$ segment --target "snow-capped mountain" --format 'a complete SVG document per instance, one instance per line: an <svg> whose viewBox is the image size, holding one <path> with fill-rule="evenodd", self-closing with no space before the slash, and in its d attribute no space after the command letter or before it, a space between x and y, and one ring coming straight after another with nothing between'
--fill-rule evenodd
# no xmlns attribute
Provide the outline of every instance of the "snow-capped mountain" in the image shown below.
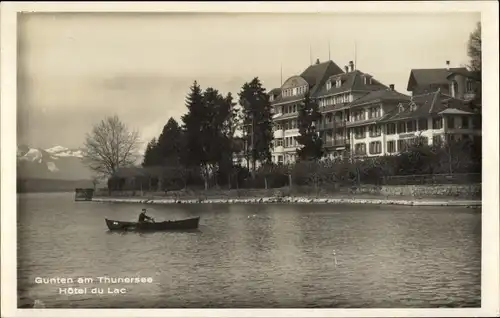
<svg viewBox="0 0 500 318"><path fill-rule="evenodd" d="M29 179L37 178L44 179L78 180L85 179L90 179L92 175L90 170L83 164L82 160L83 154L81 149L71 149L61 146L57 146L46 149L34 148L24 145L19 145L17 151L17 168L18 178Z"/></svg>
<svg viewBox="0 0 500 318"><path fill-rule="evenodd" d="M60 146L57 146L44 150L53 156L56 157L73 157L82 158L83 154L82 150L78 149L72 149L74 150L64 147Z"/></svg>

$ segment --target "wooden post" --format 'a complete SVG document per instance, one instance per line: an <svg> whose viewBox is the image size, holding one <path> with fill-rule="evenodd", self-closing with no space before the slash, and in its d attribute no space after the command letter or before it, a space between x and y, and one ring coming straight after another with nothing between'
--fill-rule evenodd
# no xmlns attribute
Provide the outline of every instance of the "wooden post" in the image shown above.
<svg viewBox="0 0 500 318"><path fill-rule="evenodd" d="M289 188L291 189L293 185L292 182L292 176L290 172L289 177Z"/></svg>
<svg viewBox="0 0 500 318"><path fill-rule="evenodd" d="M265 186L266 191L268 188L267 177L264 178Z"/></svg>

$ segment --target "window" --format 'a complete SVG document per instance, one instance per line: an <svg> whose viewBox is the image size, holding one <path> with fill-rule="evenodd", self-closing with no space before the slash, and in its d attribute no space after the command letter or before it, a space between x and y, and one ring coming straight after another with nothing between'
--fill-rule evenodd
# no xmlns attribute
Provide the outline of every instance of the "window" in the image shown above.
<svg viewBox="0 0 500 318"><path fill-rule="evenodd" d="M274 96L272 95L273 94L269 95L269 100L271 103L274 99Z"/></svg>
<svg viewBox="0 0 500 318"><path fill-rule="evenodd" d="M388 123L386 129L387 127L387 133L388 135L392 135L396 134L396 124L392 123Z"/></svg>
<svg viewBox="0 0 500 318"><path fill-rule="evenodd" d="M416 111L417 109L417 105L413 102L411 102L409 106L410 111Z"/></svg>
<svg viewBox="0 0 500 318"><path fill-rule="evenodd" d="M387 152L390 153L395 153L396 151L396 146L395 141L388 141L387 144Z"/></svg>
<svg viewBox="0 0 500 318"><path fill-rule="evenodd" d="M466 116L461 116L462 125L461 125L463 129L468 129L469 127L469 118Z"/></svg>
<svg viewBox="0 0 500 318"><path fill-rule="evenodd" d="M381 136L381 127L378 125L373 125L369 127L369 133L370 137L376 137Z"/></svg>
<svg viewBox="0 0 500 318"><path fill-rule="evenodd" d="M436 146L437 145L441 145L442 141L442 136L440 135L433 135L432 140L432 144Z"/></svg>
<svg viewBox="0 0 500 318"><path fill-rule="evenodd" d="M326 89L329 90L331 89L332 85L331 81L327 81L326 85Z"/></svg>
<svg viewBox="0 0 500 318"><path fill-rule="evenodd" d="M433 129L442 129L443 124L442 119L443 118L433 118Z"/></svg>
<svg viewBox="0 0 500 318"><path fill-rule="evenodd" d="M356 127L358 128L354 128L354 131L355 139L362 139L366 137L365 127Z"/></svg>
<svg viewBox="0 0 500 318"><path fill-rule="evenodd" d="M336 82L336 86L338 89L341 85L342 84L341 79L337 79Z"/></svg>
<svg viewBox="0 0 500 318"><path fill-rule="evenodd" d="M398 113L404 112L404 107L402 103L399 103L398 106Z"/></svg>
<svg viewBox="0 0 500 318"><path fill-rule="evenodd" d="M420 119L418 122L418 130L427 130L428 128L428 123L427 119Z"/></svg>
<svg viewBox="0 0 500 318"><path fill-rule="evenodd" d="M297 106L295 103L293 106L293 113L297 112Z"/></svg>
<svg viewBox="0 0 500 318"><path fill-rule="evenodd" d="M358 143L356 144L355 145L355 154L358 155L366 155L366 144L364 143Z"/></svg>
<svg viewBox="0 0 500 318"><path fill-rule="evenodd" d="M405 122L402 122L398 123L398 134L406 133L406 124Z"/></svg>
<svg viewBox="0 0 500 318"><path fill-rule="evenodd" d="M369 146L370 148L370 154L378 154L382 153L382 149L380 140L375 142L371 142Z"/></svg>
<svg viewBox="0 0 500 318"><path fill-rule="evenodd" d="M455 124L454 117L452 116L448 117L447 118L447 124L448 128L453 128L451 129L455 128Z"/></svg>
<svg viewBox="0 0 500 318"><path fill-rule="evenodd" d="M472 92L473 90L473 81L469 79L466 82L466 91L468 92Z"/></svg>
<svg viewBox="0 0 500 318"><path fill-rule="evenodd" d="M403 152L407 150L408 148L408 144L406 140L402 139L401 139L397 141L398 146L398 150L399 152Z"/></svg>
<svg viewBox="0 0 500 318"><path fill-rule="evenodd" d="M283 139L276 139L275 142L276 140L275 146L278 147L283 146Z"/></svg>
<svg viewBox="0 0 500 318"><path fill-rule="evenodd" d="M295 120L291 120L291 125L290 129L295 129L297 126L297 121Z"/></svg>
<svg viewBox="0 0 500 318"><path fill-rule="evenodd" d="M422 143L422 145L428 145L429 143L429 138L424 136L420 136L422 137L419 137L419 139L415 139Z"/></svg>
<svg viewBox="0 0 500 318"><path fill-rule="evenodd" d="M278 157L278 164L283 164L283 157L284 156L280 155Z"/></svg>
<svg viewBox="0 0 500 318"><path fill-rule="evenodd" d="M415 124L417 123L414 121L409 121L405 124L407 124L407 132L414 132L416 129Z"/></svg>
<svg viewBox="0 0 500 318"><path fill-rule="evenodd" d="M357 111L352 114L353 120L354 121L360 121L365 119L365 113L362 109L361 111Z"/></svg>
<svg viewBox="0 0 500 318"><path fill-rule="evenodd" d="M379 118L381 115L381 107L379 106L375 107L373 107L369 109L369 119L375 118Z"/></svg>

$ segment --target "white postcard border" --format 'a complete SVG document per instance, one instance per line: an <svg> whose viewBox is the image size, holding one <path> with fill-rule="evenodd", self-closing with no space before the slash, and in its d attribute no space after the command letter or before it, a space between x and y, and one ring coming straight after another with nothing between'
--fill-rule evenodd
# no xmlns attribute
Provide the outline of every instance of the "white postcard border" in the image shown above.
<svg viewBox="0 0 500 318"><path fill-rule="evenodd" d="M1 295L2 317L136 317L203 317L207 316L234 317L322 317L327 316L360 317L393 316L420 317L424 316L445 317L493 316L499 315L499 198L498 164L499 160L499 124L498 43L498 1L456 1L412 2L408 1L380 2L354 2L157 2L1 2L1 69L1 200ZM256 309L61 309L17 309L16 256L17 229L16 216L16 166L15 157L16 149L16 69L17 13L22 11L30 12L243 12L348 13L406 13L481 12L483 56L483 106L487 115L483 119L483 142L488 147L483 147L483 168L482 253L482 288L480 309Z"/></svg>

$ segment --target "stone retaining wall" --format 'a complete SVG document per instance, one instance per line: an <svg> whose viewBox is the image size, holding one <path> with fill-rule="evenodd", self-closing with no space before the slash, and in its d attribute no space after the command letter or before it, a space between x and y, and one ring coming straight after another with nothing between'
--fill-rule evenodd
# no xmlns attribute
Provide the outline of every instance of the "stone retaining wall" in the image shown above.
<svg viewBox="0 0 500 318"><path fill-rule="evenodd" d="M328 197L332 196L373 195L384 197L439 197L477 199L481 199L481 184L451 184L447 185L390 185L386 186L364 185L359 187L332 189L321 187L317 189L313 187L294 187L291 189L287 187L276 189L209 189L208 191L187 189L187 190L163 192L115 191L110 195L113 197L124 197L163 198L191 200L205 199L230 199L253 198L284 197ZM109 197L108 193L99 192L94 196L101 197Z"/></svg>
<svg viewBox="0 0 500 318"><path fill-rule="evenodd" d="M354 194L373 194L385 196L401 196L424 197L454 197L481 198L481 184L451 184L449 185L412 185L390 186L369 186L365 185L355 189L351 192Z"/></svg>

